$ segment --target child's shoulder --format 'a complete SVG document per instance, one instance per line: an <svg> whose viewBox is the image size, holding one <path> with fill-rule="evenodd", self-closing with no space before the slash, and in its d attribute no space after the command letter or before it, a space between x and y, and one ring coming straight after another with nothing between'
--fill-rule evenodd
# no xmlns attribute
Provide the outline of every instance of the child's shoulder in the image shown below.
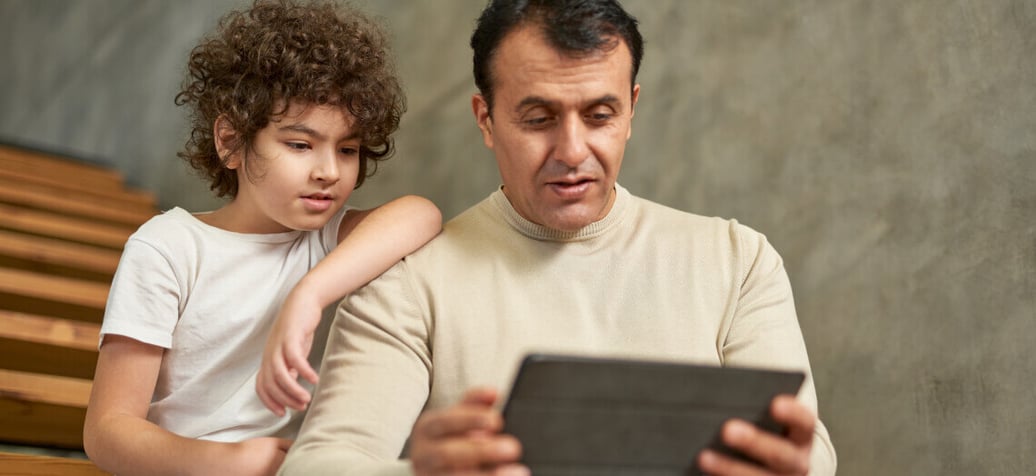
<svg viewBox="0 0 1036 476"><path fill-rule="evenodd" d="M199 231L200 221L189 212L179 207L175 207L151 218L137 229L130 238L132 240L143 241L153 245L164 243L180 241L190 235L196 235Z"/></svg>

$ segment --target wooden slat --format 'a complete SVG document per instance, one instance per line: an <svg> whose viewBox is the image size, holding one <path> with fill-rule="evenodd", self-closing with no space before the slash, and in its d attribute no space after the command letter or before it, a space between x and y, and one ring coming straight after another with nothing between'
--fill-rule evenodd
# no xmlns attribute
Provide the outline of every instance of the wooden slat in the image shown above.
<svg viewBox="0 0 1036 476"><path fill-rule="evenodd" d="M97 352L44 344L35 342L4 338L0 337L0 368L7 370L54 376L67 377L90 380L94 378L98 357Z"/></svg>
<svg viewBox="0 0 1036 476"><path fill-rule="evenodd" d="M34 402L85 409L89 401L91 386L90 380L44 375L0 369L0 397L19 401Z"/></svg>
<svg viewBox="0 0 1036 476"><path fill-rule="evenodd" d="M101 324L105 310L97 308L53 301L16 294L0 292L0 309L24 313L62 318L78 321Z"/></svg>
<svg viewBox="0 0 1036 476"><path fill-rule="evenodd" d="M156 207L156 199L153 193L135 189L110 187L98 188L76 181L68 181L55 177L37 174L27 170L0 168L0 178L19 181L37 185L75 192L86 200L90 200L95 197L130 204L134 206L152 208Z"/></svg>
<svg viewBox="0 0 1036 476"><path fill-rule="evenodd" d="M22 444L64 447L82 449L82 430L91 387L91 380L41 375L0 369L0 440Z"/></svg>
<svg viewBox="0 0 1036 476"><path fill-rule="evenodd" d="M86 407L74 407L22 400L5 396L0 391L0 441L33 446L59 447L82 450L82 434L86 411Z"/></svg>
<svg viewBox="0 0 1036 476"><path fill-rule="evenodd" d="M19 454L14 453L0 452L0 476L52 476L56 475L69 476L103 476L111 474L101 470L88 460L37 455Z"/></svg>
<svg viewBox="0 0 1036 476"><path fill-rule="evenodd" d="M98 355L97 348L100 326L96 324L25 314L0 309L0 368L23 372L87 379L93 379Z"/></svg>
<svg viewBox="0 0 1036 476"><path fill-rule="evenodd" d="M130 235L135 231L136 227L128 226L101 224L89 220L64 216L52 213L26 209L0 203L0 228L8 229L41 236L53 237L65 240L117 249L121 249Z"/></svg>
<svg viewBox="0 0 1036 476"><path fill-rule="evenodd" d="M8 257L26 265L26 270L41 265L48 265L57 269L59 274L68 275L60 272L61 269L82 270L102 276L109 282L116 269L121 253L115 250L19 233L0 230L0 256Z"/></svg>
<svg viewBox="0 0 1036 476"><path fill-rule="evenodd" d="M97 205L83 201L73 194L56 194L31 185L26 185L6 179L0 179L0 202L30 208L90 219L131 226L138 226L157 213L150 210L142 211L129 209L115 205Z"/></svg>
<svg viewBox="0 0 1036 476"><path fill-rule="evenodd" d="M117 197L112 194L101 194L99 190L84 191L69 187L63 183L43 183L31 174L22 173L15 171L0 169L0 187L12 187L42 195L61 196L72 198L87 205L102 208L120 209L127 213L135 213L149 217L156 213L153 203L147 203L141 200L129 198L125 196ZM123 192L124 189L115 189L114 192Z"/></svg>
<svg viewBox="0 0 1036 476"><path fill-rule="evenodd" d="M108 294L111 285L76 279L59 277L13 269L0 268L0 293L19 295L52 302L63 303L96 309L103 311ZM0 302L0 308L12 309L4 306Z"/></svg>
<svg viewBox="0 0 1036 476"><path fill-rule="evenodd" d="M116 171L99 166L56 157L50 154L35 152L9 146L0 145L0 168L15 170L54 177L67 181L75 181L96 188L122 188L123 183L121 175Z"/></svg>
<svg viewBox="0 0 1036 476"><path fill-rule="evenodd" d="M98 348L100 326L92 323L86 323L51 317L35 315L4 310L0 310L0 337L88 351L96 353Z"/></svg>

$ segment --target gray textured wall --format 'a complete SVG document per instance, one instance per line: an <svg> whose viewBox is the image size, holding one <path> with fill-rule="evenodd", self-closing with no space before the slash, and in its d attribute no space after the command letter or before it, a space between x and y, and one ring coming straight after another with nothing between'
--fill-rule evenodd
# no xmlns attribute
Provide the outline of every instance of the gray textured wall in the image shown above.
<svg viewBox="0 0 1036 476"><path fill-rule="evenodd" d="M640 18L648 44L640 81L643 89L621 181L635 193L689 211L737 218L768 235L785 257L816 376L823 417L839 450L841 475L1027 474L1036 463L1036 361L1030 352L1036 333L1036 86L1036 3L1022 0L845 0L833 1L627 0L627 7ZM173 155L184 140L183 115L172 104L188 48L232 2L100 0L89 2L2 0L0 6L0 137L75 151L124 170L133 184L157 190L164 205L212 206L204 186L185 174ZM398 136L399 152L355 198L359 204L372 204L404 192L428 195L451 217L493 189L498 180L491 156L483 148L470 114L470 53L465 43L482 0L368 1L367 8L385 17L391 27L411 106Z"/></svg>

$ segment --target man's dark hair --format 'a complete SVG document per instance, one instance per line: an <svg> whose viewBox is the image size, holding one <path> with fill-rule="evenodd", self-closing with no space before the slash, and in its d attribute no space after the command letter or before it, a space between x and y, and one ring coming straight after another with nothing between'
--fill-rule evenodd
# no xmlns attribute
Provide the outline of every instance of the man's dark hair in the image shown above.
<svg viewBox="0 0 1036 476"><path fill-rule="evenodd" d="M637 20L623 9L615 0L490 0L478 19L470 44L473 50L473 66L475 82L491 111L493 102L493 83L490 68L493 57L504 37L519 26L534 24L540 27L549 44L562 53L577 57L600 51L609 51L619 45L617 39L623 40L630 50L632 57L631 85L635 83L643 53L643 39L637 27Z"/></svg>

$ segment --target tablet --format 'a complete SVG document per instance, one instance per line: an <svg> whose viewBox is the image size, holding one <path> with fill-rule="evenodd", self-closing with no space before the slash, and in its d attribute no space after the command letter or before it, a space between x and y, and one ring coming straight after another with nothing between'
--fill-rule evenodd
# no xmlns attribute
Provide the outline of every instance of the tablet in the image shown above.
<svg viewBox="0 0 1036 476"><path fill-rule="evenodd" d="M804 379L804 373L767 370L537 354L531 354L523 360L504 407L504 432L517 437L523 446L522 462L537 476L570 475L609 475L680 476L701 474L695 463L698 453L706 447L743 459L748 459L718 442L722 423L731 418L741 418L776 433L784 430L769 417L771 399L780 394L796 395Z"/></svg>

